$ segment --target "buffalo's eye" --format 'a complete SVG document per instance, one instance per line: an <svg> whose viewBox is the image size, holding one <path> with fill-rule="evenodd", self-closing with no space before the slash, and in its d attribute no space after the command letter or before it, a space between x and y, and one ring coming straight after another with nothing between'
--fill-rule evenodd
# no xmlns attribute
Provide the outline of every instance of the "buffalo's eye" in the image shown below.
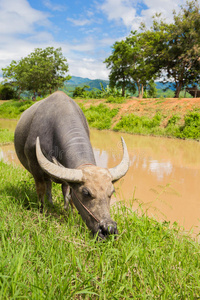
<svg viewBox="0 0 200 300"><path fill-rule="evenodd" d="M90 197L91 199L92 196L90 192L87 188L83 188L82 191L83 196L88 197Z"/></svg>

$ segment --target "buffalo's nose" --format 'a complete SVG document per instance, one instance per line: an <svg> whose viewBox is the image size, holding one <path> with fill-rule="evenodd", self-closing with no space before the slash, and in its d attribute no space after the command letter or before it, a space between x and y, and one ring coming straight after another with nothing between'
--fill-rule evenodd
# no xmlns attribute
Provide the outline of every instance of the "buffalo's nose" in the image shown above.
<svg viewBox="0 0 200 300"><path fill-rule="evenodd" d="M100 225L100 232L105 236L111 234L118 234L117 226L116 222L110 223L105 222L101 222Z"/></svg>

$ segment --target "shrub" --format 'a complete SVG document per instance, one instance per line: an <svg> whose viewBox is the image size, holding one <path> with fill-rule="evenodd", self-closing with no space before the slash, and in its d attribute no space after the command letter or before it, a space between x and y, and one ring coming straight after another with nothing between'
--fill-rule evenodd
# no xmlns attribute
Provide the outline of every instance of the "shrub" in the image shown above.
<svg viewBox="0 0 200 300"><path fill-rule="evenodd" d="M185 138L199 139L200 137L200 114L197 112L191 112L185 116L185 123L183 127L181 129L180 127L180 132L178 136L178 137Z"/></svg>
<svg viewBox="0 0 200 300"><path fill-rule="evenodd" d="M130 115L124 116L121 119L114 128L114 130L118 131L119 130L123 130L128 132L137 133L148 133L148 134L152 133L152 129L159 126L160 125L161 117L159 114L157 114L151 119L145 116L140 117L133 114L128 114Z"/></svg>
<svg viewBox="0 0 200 300"><path fill-rule="evenodd" d="M173 115L168 121L167 127L168 126L174 125L173 126L177 124L177 122L181 119L180 116L176 115Z"/></svg>
<svg viewBox="0 0 200 300"><path fill-rule="evenodd" d="M0 99L4 100L8 100L12 99L17 98L17 94L16 92L10 85L6 84L4 85L0 85Z"/></svg>
<svg viewBox="0 0 200 300"><path fill-rule="evenodd" d="M91 127L99 129L109 129L111 126L111 122L113 117L118 113L118 109L111 109L107 107L103 104L101 104L97 106L90 106L90 108L89 109L85 109L83 110L86 117L90 126Z"/></svg>

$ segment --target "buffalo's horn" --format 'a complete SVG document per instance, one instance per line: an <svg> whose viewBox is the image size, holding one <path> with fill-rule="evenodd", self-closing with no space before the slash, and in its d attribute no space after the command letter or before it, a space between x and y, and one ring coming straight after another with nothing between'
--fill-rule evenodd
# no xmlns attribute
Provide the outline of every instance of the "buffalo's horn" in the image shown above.
<svg viewBox="0 0 200 300"><path fill-rule="evenodd" d="M36 154L38 162L40 166L43 170L44 172L53 177L60 180L70 182L82 182L83 180L83 175L82 170L72 169L66 168L58 165L49 161L43 154L40 146L40 142L39 137L37 137L36 142Z"/></svg>
<svg viewBox="0 0 200 300"><path fill-rule="evenodd" d="M125 175L129 168L129 156L126 144L122 136L121 138L123 149L123 158L120 164L113 168L109 169L110 172L112 177L112 181L116 181Z"/></svg>

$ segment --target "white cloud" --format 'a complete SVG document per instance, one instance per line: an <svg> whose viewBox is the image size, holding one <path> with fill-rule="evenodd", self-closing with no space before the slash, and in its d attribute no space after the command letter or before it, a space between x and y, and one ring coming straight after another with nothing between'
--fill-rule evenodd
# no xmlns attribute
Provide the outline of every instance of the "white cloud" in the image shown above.
<svg viewBox="0 0 200 300"><path fill-rule="evenodd" d="M92 23L92 20L86 19L81 19L67 18L68 21L72 23L76 26L83 26L88 25Z"/></svg>
<svg viewBox="0 0 200 300"><path fill-rule="evenodd" d="M122 20L125 25L125 26L130 27L133 23L134 18L135 20L136 14L136 10L131 3L131 1L121 0L106 0L100 7L108 17L109 20Z"/></svg>
<svg viewBox="0 0 200 300"><path fill-rule="evenodd" d="M161 12L163 17L166 18L166 22L172 22L173 19L172 12L174 10L178 11L180 9L180 5L186 4L186 0L175 0L177 1L171 0L143 0L142 3L146 5L147 8L143 9L140 13L140 15L137 14L137 4L141 5L141 1L129 0L106 0L99 8L107 15L108 20L113 20L117 21L121 20L126 27L131 30L137 30L143 21L149 27L152 23L152 16L156 14Z"/></svg>
<svg viewBox="0 0 200 300"><path fill-rule="evenodd" d="M30 5L27 0L0 0L0 34L26 34L34 31L34 25L37 23L41 25L45 26L49 25L49 22L47 18L47 14L44 13L40 11L33 9Z"/></svg>
<svg viewBox="0 0 200 300"><path fill-rule="evenodd" d="M73 60L69 59L68 61L69 65L69 73L72 74L76 74L76 76L79 76L84 78L97 79L103 79L107 80L108 78L109 72L105 65L102 61L92 60L91 60L87 58L82 58L84 59Z"/></svg>
<svg viewBox="0 0 200 300"><path fill-rule="evenodd" d="M179 11L180 10L180 6L184 4L187 1L181 0L175 0L177 1L171 0L161 0L163 1L155 0L144 0L144 2L148 7L148 9L147 10L143 10L142 13L143 21L147 24L145 25L150 26L152 23L152 16L156 14L157 13L161 13L163 18L165 18L166 22L171 23L169 22L173 22L173 13L172 15L173 10Z"/></svg>
<svg viewBox="0 0 200 300"><path fill-rule="evenodd" d="M49 0L44 0L43 2L45 6L49 9L53 11L62 11L66 9L67 8L63 5L53 3Z"/></svg>
<svg viewBox="0 0 200 300"><path fill-rule="evenodd" d="M27 55L34 50L34 48L38 47L47 43L53 39L51 34L46 31L37 31L37 26L46 26L51 24L48 20L48 15L31 7L27 0L0 0L0 39L1 43L0 52L0 69L9 65L12 60L18 60Z"/></svg>

